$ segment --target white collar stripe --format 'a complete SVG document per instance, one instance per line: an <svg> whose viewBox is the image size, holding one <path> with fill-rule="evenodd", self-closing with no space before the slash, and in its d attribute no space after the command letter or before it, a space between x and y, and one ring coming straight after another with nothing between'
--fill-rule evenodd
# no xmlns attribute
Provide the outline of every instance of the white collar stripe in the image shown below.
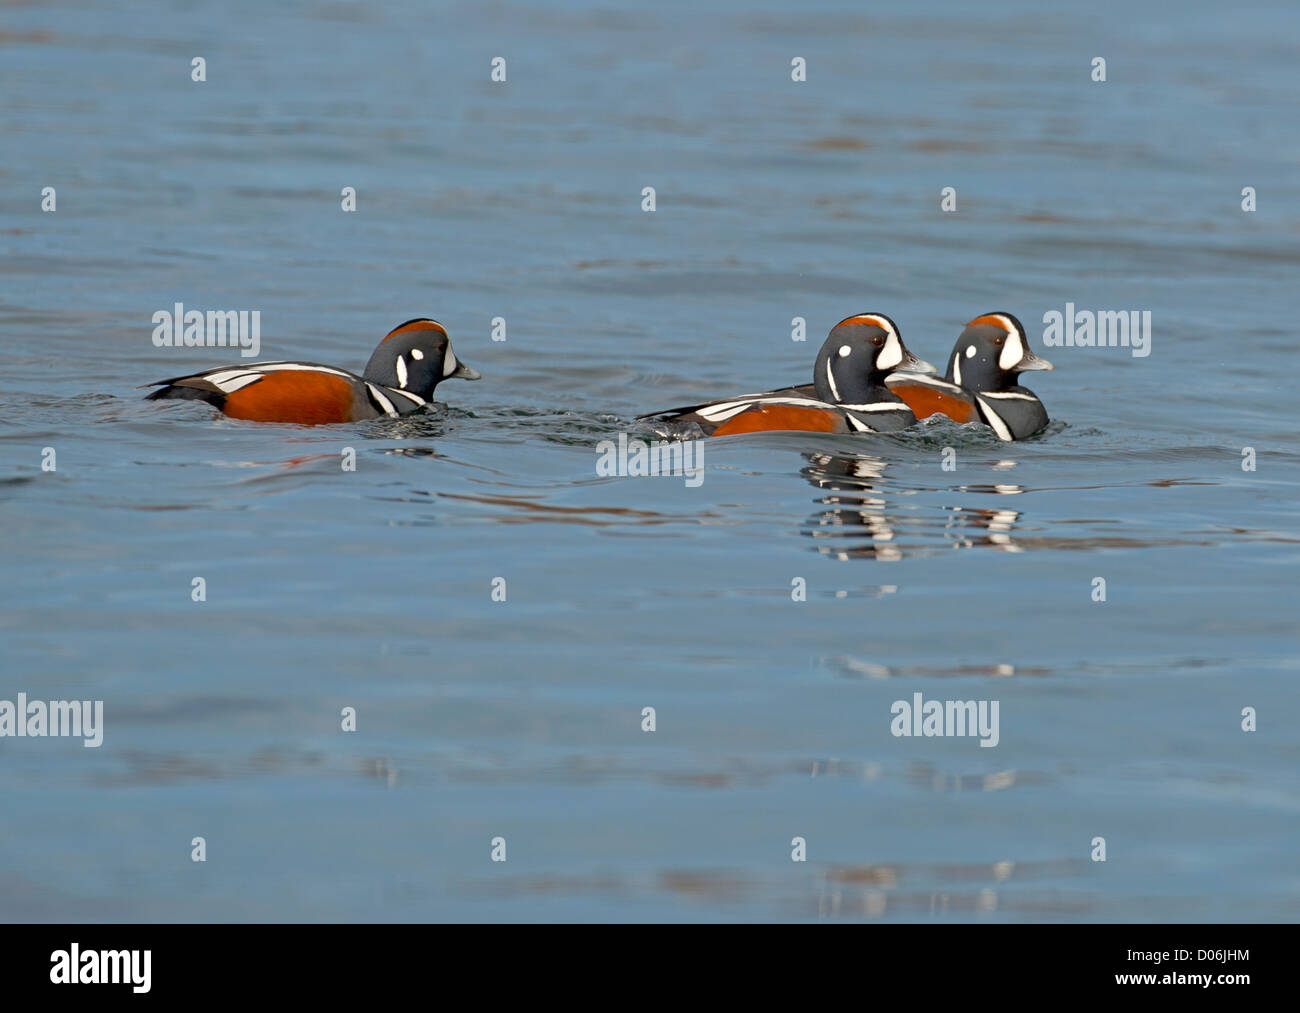
<svg viewBox="0 0 1300 1013"><path fill-rule="evenodd" d="M1014 438L1004 420L993 411L982 396L976 395L983 414L999 439L1008 442L1012 442Z"/></svg>
<svg viewBox="0 0 1300 1013"><path fill-rule="evenodd" d="M392 402L383 392L381 388L372 383L367 383L366 385L372 396L379 405L384 408L386 413L392 415L398 414Z"/></svg>
<svg viewBox="0 0 1300 1013"><path fill-rule="evenodd" d="M408 391L385 387L385 391L394 395L400 396L409 400L414 404L418 406L429 403L426 400Z"/></svg>
<svg viewBox="0 0 1300 1013"><path fill-rule="evenodd" d="M892 386L898 384L915 382L952 390L957 389L958 385L939 377L910 373L895 373L886 379L887 385Z"/></svg>

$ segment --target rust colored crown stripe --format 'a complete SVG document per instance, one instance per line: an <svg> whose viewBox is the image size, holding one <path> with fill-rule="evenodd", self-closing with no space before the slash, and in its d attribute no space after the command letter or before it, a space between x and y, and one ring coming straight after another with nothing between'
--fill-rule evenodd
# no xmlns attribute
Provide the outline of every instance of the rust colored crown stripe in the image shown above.
<svg viewBox="0 0 1300 1013"><path fill-rule="evenodd" d="M447 336L447 332L443 326L435 321L427 320L417 320L403 325L395 329L385 336L384 341L397 335L404 333L423 330L433 330Z"/></svg>

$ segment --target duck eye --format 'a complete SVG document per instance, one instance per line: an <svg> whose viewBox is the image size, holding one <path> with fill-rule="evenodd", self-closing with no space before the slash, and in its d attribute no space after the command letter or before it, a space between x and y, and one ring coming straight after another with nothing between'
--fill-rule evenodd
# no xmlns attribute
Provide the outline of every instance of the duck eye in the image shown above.
<svg viewBox="0 0 1300 1013"><path fill-rule="evenodd" d="M883 337L877 336L872 339L873 346L877 347L881 347L883 343Z"/></svg>
<svg viewBox="0 0 1300 1013"><path fill-rule="evenodd" d="M999 347L1003 345L1005 340L1004 336L997 336L993 338L993 344Z"/></svg>

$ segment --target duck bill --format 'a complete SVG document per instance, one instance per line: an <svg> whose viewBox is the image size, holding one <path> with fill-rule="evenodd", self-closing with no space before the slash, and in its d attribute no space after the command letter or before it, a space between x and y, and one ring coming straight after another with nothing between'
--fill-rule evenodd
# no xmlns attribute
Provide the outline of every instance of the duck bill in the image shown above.
<svg viewBox="0 0 1300 1013"><path fill-rule="evenodd" d="M457 368L448 374L448 378L459 378L467 380L481 380L481 373L465 364L458 361Z"/></svg>
<svg viewBox="0 0 1300 1013"><path fill-rule="evenodd" d="M1053 365L1048 361L1036 355L1030 350L1027 350L1024 356L1016 367L1017 372L1040 370L1053 370Z"/></svg>
<svg viewBox="0 0 1300 1013"><path fill-rule="evenodd" d="M895 367L895 371L932 374L937 372L936 367L926 361L919 358L904 348L903 358L899 365Z"/></svg>

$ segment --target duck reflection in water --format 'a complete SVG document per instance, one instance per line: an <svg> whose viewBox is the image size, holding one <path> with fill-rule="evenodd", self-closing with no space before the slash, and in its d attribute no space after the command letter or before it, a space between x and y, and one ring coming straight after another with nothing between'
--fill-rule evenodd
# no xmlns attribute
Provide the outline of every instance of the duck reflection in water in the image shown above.
<svg viewBox="0 0 1300 1013"><path fill-rule="evenodd" d="M804 524L803 533L818 541L818 551L842 560L869 558L887 562L910 556L930 555L942 548L987 547L1006 552L1023 551L1012 536L1022 513L1012 510L941 505L942 519L932 515L922 503L903 505L901 497L925 494L927 490L904 487L885 475L892 462L872 455L839 455L817 453L804 455L809 463L799 473L824 494L815 501L821 506ZM1015 484L983 484L928 491L967 493L977 495L1013 495L1024 491Z"/></svg>

